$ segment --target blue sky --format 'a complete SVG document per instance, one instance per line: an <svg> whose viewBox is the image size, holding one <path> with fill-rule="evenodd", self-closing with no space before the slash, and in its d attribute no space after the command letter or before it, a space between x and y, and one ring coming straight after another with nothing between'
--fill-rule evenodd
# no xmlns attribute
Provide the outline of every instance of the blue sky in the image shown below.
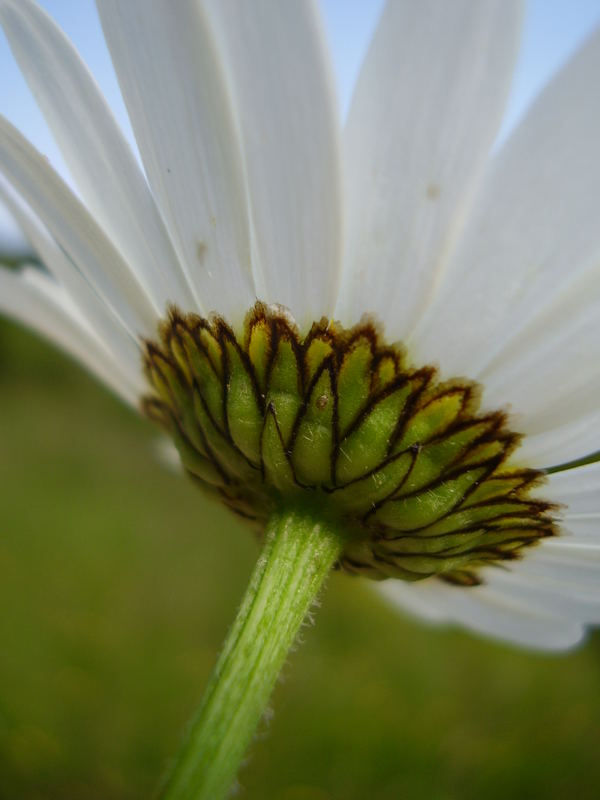
<svg viewBox="0 0 600 800"><path fill-rule="evenodd" d="M600 0L531 0L527 3L521 51L501 136L505 136L520 118L531 101L549 78L600 22ZM382 0L319 0L331 48L342 112L347 110L357 73L382 6ZM93 0L42 0L42 4L73 40L104 91L117 117L130 136L130 129L106 48L103 42ZM27 135L61 173L65 174L64 164L13 60L4 37L0 33L0 112ZM0 243L16 241L17 234L11 222L0 206Z"/></svg>

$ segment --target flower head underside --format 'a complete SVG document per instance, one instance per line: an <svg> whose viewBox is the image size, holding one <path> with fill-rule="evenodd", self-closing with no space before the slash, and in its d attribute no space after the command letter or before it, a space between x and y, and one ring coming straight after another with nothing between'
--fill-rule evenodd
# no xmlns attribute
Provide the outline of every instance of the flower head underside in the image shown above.
<svg viewBox="0 0 600 800"><path fill-rule="evenodd" d="M529 495L544 476L539 471L509 467L506 463L520 438L508 430L505 413L479 413L479 392L474 384L462 381L440 382L433 367L410 369L400 347L386 347L372 322L365 322L347 330L324 319L302 337L285 312L257 304L248 316L239 336L221 317L208 320L173 310L163 327L160 343L147 343L146 371L155 393L144 401L145 414L163 425L175 441L186 470L199 483L239 515L256 523L260 532L276 508L297 505L312 507L344 526L348 542L339 564L346 570L379 579L390 577L413 581L435 576L460 585L477 585L477 568L517 558L524 549L557 532L552 505Z"/></svg>

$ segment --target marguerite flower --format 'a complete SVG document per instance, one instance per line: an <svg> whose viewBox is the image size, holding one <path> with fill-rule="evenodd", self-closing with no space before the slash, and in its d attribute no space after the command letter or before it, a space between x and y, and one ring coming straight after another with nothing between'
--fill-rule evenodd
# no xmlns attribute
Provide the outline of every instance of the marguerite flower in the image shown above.
<svg viewBox="0 0 600 800"><path fill-rule="evenodd" d="M320 24L312 3L97 0L100 17L142 159L143 173L86 68L67 39L31 0L0 0L0 18L11 47L65 158L78 194L71 190L37 151L5 119L0 122L2 194L48 270L0 271L0 307L69 351L129 402L162 424L173 436L187 471L207 490L262 529L276 515L301 509L343 532L343 546L326 551L323 561L382 580L380 589L390 600L429 619L453 621L488 634L535 647L563 649L580 641L586 623L600 622L600 464L594 456L600 449L600 243L596 214L600 177L600 36L596 33L539 97L526 118L498 152L492 152L509 86L518 42L519 4L510 0L387 3L360 75L347 123L341 131Z"/></svg>
<svg viewBox="0 0 600 800"><path fill-rule="evenodd" d="M312 4L97 2L100 16L144 165L145 178L83 62L53 22L31 0L1 0L0 17L10 45L64 155L80 196L74 194L39 153L4 119L0 125L2 195L47 268L0 273L2 309L56 341L134 406L161 386L160 365L179 371L182 397L195 369L215 384L195 413L193 398L150 401L144 407L174 431L187 468L237 511L262 520L274 493L324 490L332 507L367 537L348 548L341 565L380 578L385 596L428 619L446 620L531 646L562 648L579 641L586 623L600 620L599 462L577 465L600 448L597 193L600 183L600 104L594 86L600 74L600 38L595 34L541 96L507 144L492 154L515 59L519 14L517 2L388 3L360 74L347 124L341 132L321 30ZM150 348L150 372L143 370L147 341L157 341L162 330L163 344ZM237 384L223 387L222 358ZM366 313L382 328L357 327ZM214 311L221 321L211 325L200 321Z"/></svg>

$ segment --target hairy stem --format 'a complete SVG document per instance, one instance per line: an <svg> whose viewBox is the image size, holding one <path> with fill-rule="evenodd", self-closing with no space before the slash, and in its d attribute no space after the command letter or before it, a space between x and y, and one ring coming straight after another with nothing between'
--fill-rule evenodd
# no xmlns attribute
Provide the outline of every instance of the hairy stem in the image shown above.
<svg viewBox="0 0 600 800"><path fill-rule="evenodd" d="M339 530L310 511L289 508L273 514L267 527L263 548L240 608L213 673L200 708L168 779L163 796L164 800L215 800L226 796L235 778L241 761L264 712L278 676L299 629L319 590L341 552L344 542Z"/></svg>

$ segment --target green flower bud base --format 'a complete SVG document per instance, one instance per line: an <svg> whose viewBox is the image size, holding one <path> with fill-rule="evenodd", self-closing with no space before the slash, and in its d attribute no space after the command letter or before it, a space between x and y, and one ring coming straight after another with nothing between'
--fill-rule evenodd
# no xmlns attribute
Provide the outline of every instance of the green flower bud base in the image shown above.
<svg viewBox="0 0 600 800"><path fill-rule="evenodd" d="M544 475L534 470L508 468L506 464L520 437L508 430L504 412L479 414L479 387L464 380L440 383L433 367L411 368L400 346L386 346L372 321L347 330L325 319L316 323L303 337L283 309L257 304L249 313L242 330L236 332L219 316L209 320L172 310L160 333L160 341L147 343L146 371L154 393L144 401L145 413L165 427L173 437L187 472L206 490L261 530L276 508L305 506L344 530L346 545L337 563L342 569L380 579L391 577L414 581L432 576L463 585L476 585L480 567L519 556L523 549L556 532L552 505L529 496Z"/></svg>

